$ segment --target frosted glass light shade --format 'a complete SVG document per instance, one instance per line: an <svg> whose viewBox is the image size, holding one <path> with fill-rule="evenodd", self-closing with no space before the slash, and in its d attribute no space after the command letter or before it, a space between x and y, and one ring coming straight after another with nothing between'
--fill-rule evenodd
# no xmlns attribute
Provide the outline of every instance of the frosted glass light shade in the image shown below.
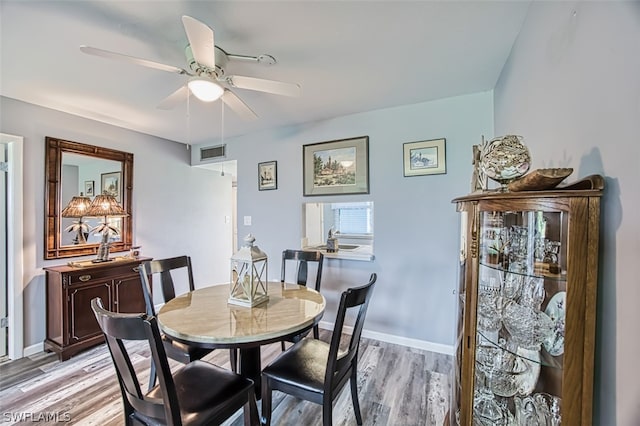
<svg viewBox="0 0 640 426"><path fill-rule="evenodd" d="M188 86L192 93L199 99L204 102L212 102L218 99L223 94L224 90L221 86L212 81L204 79L199 78L195 78L188 82Z"/></svg>

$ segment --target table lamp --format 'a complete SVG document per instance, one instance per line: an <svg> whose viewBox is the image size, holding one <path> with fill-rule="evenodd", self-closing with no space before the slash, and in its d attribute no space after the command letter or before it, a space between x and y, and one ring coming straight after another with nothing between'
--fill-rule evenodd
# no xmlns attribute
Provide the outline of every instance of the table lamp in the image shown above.
<svg viewBox="0 0 640 426"><path fill-rule="evenodd" d="M109 236L112 234L119 235L119 229L109 224L108 217L124 217L128 215L115 198L113 195L102 194L95 197L90 206L86 215L94 217L103 217L104 221L90 231L102 234L102 239L97 253L97 257L91 262L97 263L110 261L109 256L109 247L110 249Z"/></svg>
<svg viewBox="0 0 640 426"><path fill-rule="evenodd" d="M80 196L73 196L66 207L61 211L61 216L67 218L78 218L78 220L74 222L64 230L68 232L77 232L77 234L73 241L73 245L86 244L86 236L85 234L89 232L89 225L83 221L83 217L87 216L87 212L91 204L90 197Z"/></svg>

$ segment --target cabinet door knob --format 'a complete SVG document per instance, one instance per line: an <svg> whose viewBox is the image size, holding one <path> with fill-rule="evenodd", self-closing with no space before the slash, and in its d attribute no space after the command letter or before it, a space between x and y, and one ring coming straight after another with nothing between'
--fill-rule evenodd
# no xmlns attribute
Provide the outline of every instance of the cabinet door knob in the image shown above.
<svg viewBox="0 0 640 426"><path fill-rule="evenodd" d="M81 275L80 277L79 275L79 280L83 282L89 281L91 279L91 275Z"/></svg>

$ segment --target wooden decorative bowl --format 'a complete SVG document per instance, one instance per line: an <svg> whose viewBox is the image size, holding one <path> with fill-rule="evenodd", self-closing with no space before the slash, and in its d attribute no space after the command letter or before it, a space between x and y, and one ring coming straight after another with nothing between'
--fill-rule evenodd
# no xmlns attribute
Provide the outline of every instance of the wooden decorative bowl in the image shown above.
<svg viewBox="0 0 640 426"><path fill-rule="evenodd" d="M553 189L573 172L573 168L549 168L545 169L537 169L517 180L509 183L508 188L509 191L537 191Z"/></svg>

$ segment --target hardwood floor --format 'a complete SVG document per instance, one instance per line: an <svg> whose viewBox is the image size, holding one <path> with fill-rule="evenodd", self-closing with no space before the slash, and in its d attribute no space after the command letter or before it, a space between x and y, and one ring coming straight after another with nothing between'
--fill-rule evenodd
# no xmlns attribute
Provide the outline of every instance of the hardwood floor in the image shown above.
<svg viewBox="0 0 640 426"><path fill-rule="evenodd" d="M61 363L54 354L43 353L11 362L0 363L0 425L25 424L52 425L57 424L99 425L103 426L124 424L121 408L121 398L111 359L105 345L100 345ZM364 425L408 426L413 425L443 425L450 398L450 374L453 359L448 356L362 338L360 350L358 386ZM272 425L321 425L321 407L274 391ZM356 425L348 385L334 404L333 425ZM133 362L146 384L148 379L149 351L140 344L135 344ZM229 369L228 350L215 350L204 359ZM262 347L262 360L264 365L280 354L280 343ZM242 426L242 411L238 411L224 426ZM330 333L321 329L321 339L328 340ZM172 361L172 368L180 368L180 364Z"/></svg>

